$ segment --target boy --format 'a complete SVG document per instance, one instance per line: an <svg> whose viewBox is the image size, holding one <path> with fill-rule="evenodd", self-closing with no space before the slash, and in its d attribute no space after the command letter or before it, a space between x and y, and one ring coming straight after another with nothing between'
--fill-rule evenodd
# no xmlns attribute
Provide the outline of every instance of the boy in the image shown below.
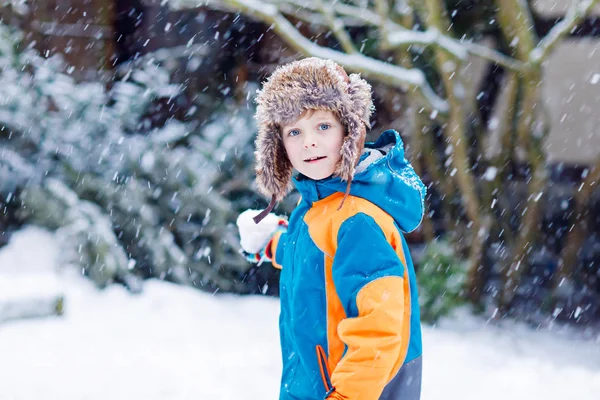
<svg viewBox="0 0 600 400"><path fill-rule="evenodd" d="M257 97L258 136L256 142L256 174L259 191L271 198L270 206L258 215L256 210L247 210L237 218L242 247L249 259L256 262L266 259L282 270L280 277L280 332L283 366L279 400L346 400L416 400L420 398L421 378L421 335L415 274L409 252L401 231L410 232L421 223L425 188L406 159L399 134L392 130L385 131L375 143L365 143L366 129L373 108L370 85L356 74L347 75L340 66L329 60L309 58L278 68L264 85ZM302 198L287 221L269 212L290 190L292 179ZM299 173L292 178L293 168Z"/></svg>

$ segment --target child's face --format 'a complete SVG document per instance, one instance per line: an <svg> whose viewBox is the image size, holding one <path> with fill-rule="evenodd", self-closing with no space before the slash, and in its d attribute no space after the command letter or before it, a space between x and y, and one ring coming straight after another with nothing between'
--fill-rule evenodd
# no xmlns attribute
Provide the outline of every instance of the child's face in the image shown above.
<svg viewBox="0 0 600 400"><path fill-rule="evenodd" d="M282 133L283 143L289 159L293 167L303 175L315 180L326 178L334 173L336 165L341 158L341 148L345 132L344 127L331 111L316 110L312 112L308 112L295 122L282 127Z"/></svg>

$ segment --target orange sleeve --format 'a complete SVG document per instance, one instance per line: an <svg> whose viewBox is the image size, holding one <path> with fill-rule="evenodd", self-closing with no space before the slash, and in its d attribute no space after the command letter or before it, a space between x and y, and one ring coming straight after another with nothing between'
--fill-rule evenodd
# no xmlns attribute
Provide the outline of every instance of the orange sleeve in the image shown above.
<svg viewBox="0 0 600 400"><path fill-rule="evenodd" d="M358 317L343 319L338 326L338 335L347 347L346 353L331 373L331 382L335 390L327 399L333 400L377 400L387 384L397 372L404 361L408 344L408 335L406 319L406 307L411 307L405 302L404 278L397 276L386 276L369 282L357 294L356 300L359 313Z"/></svg>
<svg viewBox="0 0 600 400"><path fill-rule="evenodd" d="M277 245L278 247L279 240L283 232L277 232L273 237L267 247L269 248L270 255L272 264L275 268L282 269L282 265L278 264L276 261Z"/></svg>

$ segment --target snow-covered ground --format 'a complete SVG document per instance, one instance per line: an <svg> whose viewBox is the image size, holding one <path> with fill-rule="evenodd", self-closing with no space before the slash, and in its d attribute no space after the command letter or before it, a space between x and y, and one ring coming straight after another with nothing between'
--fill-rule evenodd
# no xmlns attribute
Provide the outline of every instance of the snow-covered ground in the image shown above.
<svg viewBox="0 0 600 400"><path fill-rule="evenodd" d="M99 292L86 280L74 273L56 271L57 246L52 235L33 227L16 234L8 246L0 250L0 302L30 293L65 293L66 313L60 317L0 323L0 400L109 400L128 399L160 400L237 399L262 400L277 398L280 367L277 328L278 300L259 296L243 297L228 295L214 296L160 281L147 281L142 295L131 295L118 285ZM600 391L600 338L583 340L558 329L536 331L516 323L491 324L471 316L461 315L434 328L424 327L424 357L423 400L481 400L558 399L598 400Z"/></svg>

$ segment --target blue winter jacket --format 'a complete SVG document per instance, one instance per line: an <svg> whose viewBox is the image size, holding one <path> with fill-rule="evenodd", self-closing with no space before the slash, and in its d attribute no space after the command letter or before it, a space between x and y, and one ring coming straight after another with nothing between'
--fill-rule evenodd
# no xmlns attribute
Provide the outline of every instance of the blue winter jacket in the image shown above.
<svg viewBox="0 0 600 400"><path fill-rule="evenodd" d="M335 176L317 181L299 175L293 180L302 199L290 216L287 232L276 235L269 246L274 265L282 269L280 277L280 332L283 367L279 400L349 399L354 400L416 400L420 399L422 346L417 289L413 264L402 232L409 232L417 228L423 218L425 188L405 157L401 138L395 130L387 130L373 143L366 144L352 184L350 194L339 209L347 184Z"/></svg>

